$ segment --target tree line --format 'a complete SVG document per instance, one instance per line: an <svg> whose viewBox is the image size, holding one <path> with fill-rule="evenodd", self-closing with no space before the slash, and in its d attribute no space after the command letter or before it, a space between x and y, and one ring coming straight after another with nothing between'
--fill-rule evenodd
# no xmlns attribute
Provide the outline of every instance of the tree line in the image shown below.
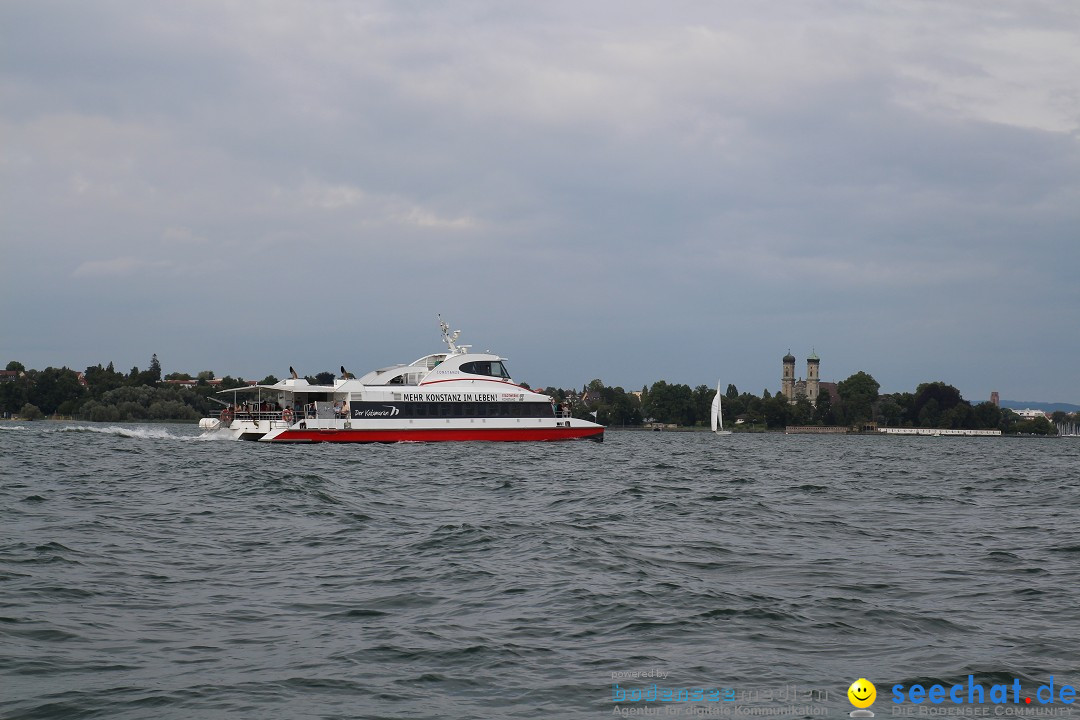
<svg viewBox="0 0 1080 720"><path fill-rule="evenodd" d="M913 391L880 395L880 386L868 372L860 371L836 384L836 395L823 389L815 404L802 394L792 404L780 393L772 394L766 388L760 396L738 390L734 384L728 384L721 404L725 427L737 430L776 430L791 426L827 426L860 427L873 421L880 427L924 427L946 429L999 429L1006 434L1056 434L1055 425L1080 423L1080 413L1055 412L1050 421L1044 417L1028 420L1009 409L999 407L988 401L973 405L962 397L958 389L941 381L921 384ZM633 426L651 422L691 427L709 425L712 400L717 391L705 385L695 387L658 381L636 393L628 393L620 387L609 388L596 378L579 391L545 387L542 392L570 405L575 416L615 426Z"/></svg>
<svg viewBox="0 0 1080 720"><path fill-rule="evenodd" d="M0 414L6 417L15 416L29 420L57 416L105 422L174 421L192 421L219 412L220 406L209 397L220 390L247 385L242 378L223 377L219 384L211 385L209 381L215 378L213 371L203 371L195 378L183 373L174 373L163 377L160 363L154 354L146 371L134 366L128 373L117 371L112 363L88 367L82 374L66 367L58 368L48 367L43 370L27 369L17 361L8 362L5 370L16 373L0 383ZM172 379L197 381L195 387L180 387L165 382Z"/></svg>
<svg viewBox="0 0 1080 720"><path fill-rule="evenodd" d="M918 427L968 429L998 429L1007 434L1056 434L1055 424L1080 424L1080 413L1055 412L1051 418L1023 419L1013 411L984 402L973 405L954 387L942 382L921 383L914 391L880 395L878 382L869 374L861 370L837 384L835 396L823 388L815 404L801 394L792 404L782 395L765 389L760 396L738 390L734 384L727 385L722 404L725 426L737 430L758 431L782 429L789 425L858 427L872 421L883 427ZM174 373L164 376L156 354L145 371L134 366L127 374L116 370L112 363L88 367L82 375L66 367L28 370L17 361L7 363L8 380L0 383L0 414L30 419L58 416L105 422L190 421L217 414L221 406L210 398L219 391L247 385L245 379L226 376L213 385L214 373L210 369L196 374ZM608 426L639 427L649 422L686 427L709 426L714 389L704 385L671 384L661 379L635 393L593 379L580 390L547 387L538 390L570 408L574 416L597 421ZM313 384L332 384L337 377L330 371L306 377ZM272 375L262 379L259 384L274 384L279 380ZM169 380L194 381L194 385L177 386Z"/></svg>

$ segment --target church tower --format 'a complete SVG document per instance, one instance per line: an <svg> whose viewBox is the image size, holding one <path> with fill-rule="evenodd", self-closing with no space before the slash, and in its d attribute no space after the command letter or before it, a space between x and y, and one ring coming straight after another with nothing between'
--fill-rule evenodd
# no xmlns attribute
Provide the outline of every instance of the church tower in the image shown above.
<svg viewBox="0 0 1080 720"><path fill-rule="evenodd" d="M811 404L815 406L819 395L820 389L819 365L820 359L812 349L812 353L807 360L807 369L806 394Z"/></svg>
<svg viewBox="0 0 1080 720"><path fill-rule="evenodd" d="M795 396L795 383L794 370L796 358L791 353L789 349L783 360L782 383L781 392L789 402L794 402Z"/></svg>

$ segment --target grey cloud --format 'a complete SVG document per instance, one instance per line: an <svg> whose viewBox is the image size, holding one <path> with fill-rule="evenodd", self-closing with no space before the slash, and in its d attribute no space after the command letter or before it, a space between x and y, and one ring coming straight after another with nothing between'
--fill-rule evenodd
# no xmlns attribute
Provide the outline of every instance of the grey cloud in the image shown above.
<svg viewBox="0 0 1080 720"><path fill-rule="evenodd" d="M503 4L304 3L150 5L122 1L91 4L8 3L0 12L10 37L0 50L2 156L3 293L18 297L53 288L7 330L13 357L31 366L140 363L157 351L170 370L208 366L254 377L280 371L284 327L289 327L287 353L306 366L383 364L429 351L429 319L440 309L479 343L513 356L515 374L531 381L570 385L597 377L632 388L656 379L711 384L720 370L746 390L777 385L770 359L790 346L817 346L825 372L881 368L886 389L904 389L942 374L974 397L989 391L1078 402L1066 378L1079 346L1076 283L1080 162L1074 124L1080 102L1064 79L1080 75L1080 61L1061 41L1080 20L1059 4L879 3L683 3ZM1039 344L1039 373L1010 351L987 352L1004 342ZM73 305L94 316L92 344L68 311ZM1046 297L1057 310L1033 315L1017 309ZM69 354L56 355L55 335L71 337Z"/></svg>

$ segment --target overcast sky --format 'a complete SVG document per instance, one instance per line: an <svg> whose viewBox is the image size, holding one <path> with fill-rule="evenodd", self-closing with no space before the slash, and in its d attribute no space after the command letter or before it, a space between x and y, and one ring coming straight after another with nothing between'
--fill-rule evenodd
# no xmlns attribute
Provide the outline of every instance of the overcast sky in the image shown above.
<svg viewBox="0 0 1080 720"><path fill-rule="evenodd" d="M825 381L868 370L887 393L942 379L976 402L998 389L1003 399L1080 402L1080 3L958 0L874 2L860 0L507 2L62 2L10 0L0 4L0 358L31 366L146 365L156 352L165 372L209 370L249 378L347 368L356 374L440 350L436 312L462 331L461 342L502 354L515 378L536 385L579 386L594 378L632 390L660 379L697 385L729 382L754 393L780 388L781 358L790 347L804 376L806 356L816 349Z"/></svg>

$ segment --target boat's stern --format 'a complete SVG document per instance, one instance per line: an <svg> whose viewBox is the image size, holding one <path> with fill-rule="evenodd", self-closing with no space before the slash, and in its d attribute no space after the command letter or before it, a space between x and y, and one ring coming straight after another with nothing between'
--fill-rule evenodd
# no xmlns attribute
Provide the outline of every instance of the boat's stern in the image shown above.
<svg viewBox="0 0 1080 720"><path fill-rule="evenodd" d="M259 413L249 417L226 416L221 418L202 418L199 425L204 431L204 435L235 440L260 441L271 441L275 436L288 429L290 423L280 417L281 413ZM277 417L258 417L257 415L273 415Z"/></svg>

